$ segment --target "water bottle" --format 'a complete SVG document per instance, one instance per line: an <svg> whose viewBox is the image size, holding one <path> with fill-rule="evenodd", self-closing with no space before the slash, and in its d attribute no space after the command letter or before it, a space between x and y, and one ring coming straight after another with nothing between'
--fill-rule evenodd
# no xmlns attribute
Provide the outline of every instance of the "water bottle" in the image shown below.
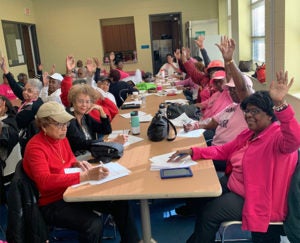
<svg viewBox="0 0 300 243"><path fill-rule="evenodd" d="M159 113L163 115L161 116L166 116L166 110L165 103L161 103L159 106Z"/></svg>
<svg viewBox="0 0 300 243"><path fill-rule="evenodd" d="M140 134L140 123L138 113L138 111L133 111L130 113L131 117L131 131L133 135L137 135Z"/></svg>

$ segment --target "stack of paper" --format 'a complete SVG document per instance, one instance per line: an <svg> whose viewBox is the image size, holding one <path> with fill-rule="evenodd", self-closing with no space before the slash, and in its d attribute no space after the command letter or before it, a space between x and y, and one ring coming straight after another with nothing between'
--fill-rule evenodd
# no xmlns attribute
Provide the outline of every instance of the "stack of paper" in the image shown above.
<svg viewBox="0 0 300 243"><path fill-rule="evenodd" d="M200 137L203 133L206 130L204 129L198 129L187 132L184 131L184 129L181 129L177 134L178 137Z"/></svg>
<svg viewBox="0 0 300 243"><path fill-rule="evenodd" d="M150 170L154 171L157 170L168 168L179 168L188 167L197 164L197 162L193 161L190 156L185 158L179 162L167 162L172 154L174 154L174 152L170 152L172 153L169 153L157 156L150 158L151 163Z"/></svg>
<svg viewBox="0 0 300 243"><path fill-rule="evenodd" d="M123 146L125 147L131 144L142 141L145 139L136 136L128 135L128 140ZM128 134L129 132L128 128L123 130L114 130L108 137L108 139L112 139L116 137L120 134Z"/></svg>
<svg viewBox="0 0 300 243"><path fill-rule="evenodd" d="M103 165L103 166L109 170L109 175L106 177L102 179L98 180L92 180L83 182L79 184L74 185L74 186L78 186L89 183L92 185L105 183L106 182L125 176L129 175L132 172L126 168L118 163L116 162L111 162ZM81 172L83 171L79 168L68 168L66 169L65 170L65 174L76 173Z"/></svg>
<svg viewBox="0 0 300 243"><path fill-rule="evenodd" d="M194 120L189 117L188 117L186 113L182 113L181 115L174 119L171 119L171 122L177 127L183 127L183 124L192 123L196 121Z"/></svg>

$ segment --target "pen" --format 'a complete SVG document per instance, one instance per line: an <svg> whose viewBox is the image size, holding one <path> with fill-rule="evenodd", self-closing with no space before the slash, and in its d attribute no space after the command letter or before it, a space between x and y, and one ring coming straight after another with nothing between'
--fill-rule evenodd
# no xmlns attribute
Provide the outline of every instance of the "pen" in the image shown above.
<svg viewBox="0 0 300 243"><path fill-rule="evenodd" d="M99 161L100 165L100 172L103 172L102 167L103 169L103 165L104 165L102 161Z"/></svg>

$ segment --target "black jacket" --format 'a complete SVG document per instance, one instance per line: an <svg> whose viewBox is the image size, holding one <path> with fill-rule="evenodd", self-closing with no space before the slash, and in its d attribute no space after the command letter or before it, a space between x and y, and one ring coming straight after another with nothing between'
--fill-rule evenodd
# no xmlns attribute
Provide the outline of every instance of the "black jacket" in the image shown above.
<svg viewBox="0 0 300 243"><path fill-rule="evenodd" d="M19 133L18 129L14 115L8 115L8 117L2 120L2 131L0 134L0 152L1 150L0 157L0 204L4 203L6 199L5 195L5 191L4 184L6 182L4 176L4 169L6 166L6 160L15 146L18 142L19 138L18 131Z"/></svg>
<svg viewBox="0 0 300 243"><path fill-rule="evenodd" d="M22 162L19 162L16 168L15 174L11 183L8 195L8 222L6 236L8 243L40 243L45 242L49 239L48 236L48 230L45 222L40 211L37 203L38 197L38 191L34 183L29 178L25 173L22 166Z"/></svg>
<svg viewBox="0 0 300 243"><path fill-rule="evenodd" d="M95 141L97 138L97 134L105 134L103 135L109 134L113 131L112 130L109 118L101 118L101 122L99 122L94 119L90 116L86 114L86 115L83 116L84 122L85 122L87 126L89 131L88 131L91 136L91 139L86 140L85 134L77 120L78 119L73 119L70 121L70 125L68 126L67 135L66 135L70 144L72 150L75 155L76 156L88 150L90 150L91 143ZM73 115L74 115L74 113L71 108L67 108L67 112L68 112Z"/></svg>

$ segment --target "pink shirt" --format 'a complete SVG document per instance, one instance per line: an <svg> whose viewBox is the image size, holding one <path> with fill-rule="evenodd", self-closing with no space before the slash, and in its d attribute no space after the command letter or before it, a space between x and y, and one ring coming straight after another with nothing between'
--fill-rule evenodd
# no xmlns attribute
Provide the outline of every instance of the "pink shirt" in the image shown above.
<svg viewBox="0 0 300 243"><path fill-rule="evenodd" d="M4 84L4 83L0 85L0 94L6 97L10 100L13 100L17 98L8 84Z"/></svg>
<svg viewBox="0 0 300 243"><path fill-rule="evenodd" d="M229 90L226 89L222 91L224 92L218 92L220 91L215 92L212 96L203 102L201 102L201 107L202 105L203 109L201 109L203 115L202 116L201 120L213 117L215 115L219 112L220 112L226 107L231 104L232 104L232 100L230 95Z"/></svg>
<svg viewBox="0 0 300 243"><path fill-rule="evenodd" d="M233 104L228 105L225 109L214 116L213 118L218 124L212 143L214 145L221 145L231 141L232 140L242 131L246 129L248 127L246 122L244 118L244 114L242 110L240 109L240 105L236 103L231 103Z"/></svg>
<svg viewBox="0 0 300 243"><path fill-rule="evenodd" d="M115 69L117 70L118 70L118 71L120 74L120 80L121 80L130 76L129 74L119 69Z"/></svg>
<svg viewBox="0 0 300 243"><path fill-rule="evenodd" d="M243 168L242 163L244 154L249 145L247 141L246 143L243 147L236 151L231 155L230 162L233 168L229 178L228 183L227 185L230 190L243 197L244 198L245 196L245 192L243 174Z"/></svg>

